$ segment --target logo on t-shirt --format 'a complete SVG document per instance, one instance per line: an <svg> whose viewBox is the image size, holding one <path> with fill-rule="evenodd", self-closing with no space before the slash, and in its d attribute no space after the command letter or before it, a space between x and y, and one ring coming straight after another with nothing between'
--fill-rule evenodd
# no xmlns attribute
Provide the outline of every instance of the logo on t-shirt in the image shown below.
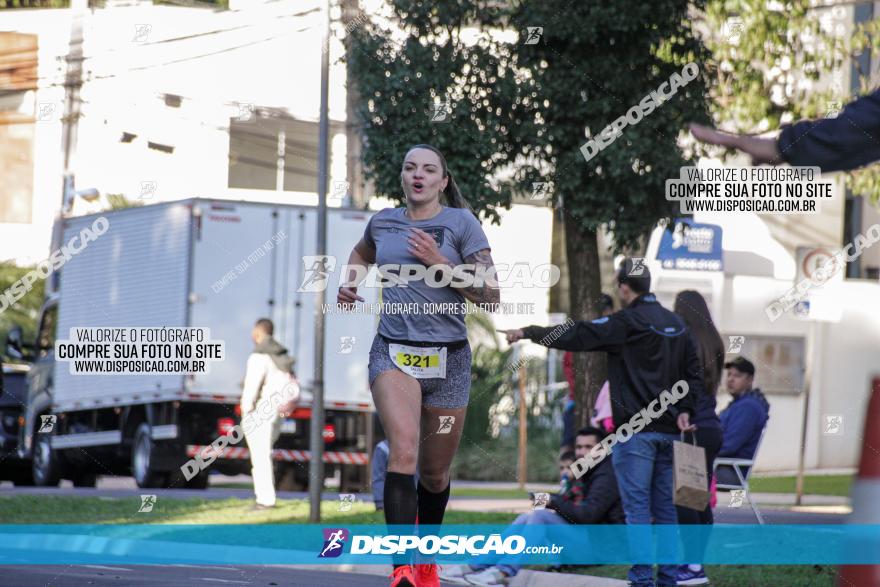
<svg viewBox="0 0 880 587"><path fill-rule="evenodd" d="M438 248L442 247L444 242L444 238L445 232L444 227L431 227L423 228L421 229L430 234L434 239L437 244Z"/></svg>

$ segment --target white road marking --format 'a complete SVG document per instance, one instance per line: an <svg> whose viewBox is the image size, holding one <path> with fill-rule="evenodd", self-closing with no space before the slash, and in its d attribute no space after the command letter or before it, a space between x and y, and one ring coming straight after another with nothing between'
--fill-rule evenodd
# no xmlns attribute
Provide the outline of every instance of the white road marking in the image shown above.
<svg viewBox="0 0 880 587"><path fill-rule="evenodd" d="M82 565L83 567L88 568L103 570L114 571L121 571L130 572L134 569L129 569L122 567L116 567L97 565Z"/></svg>
<svg viewBox="0 0 880 587"><path fill-rule="evenodd" d="M204 569L215 570L234 571L238 571L237 567L231 566L214 566L200 565L178 564L173 564L168 566L187 568L191 568Z"/></svg>

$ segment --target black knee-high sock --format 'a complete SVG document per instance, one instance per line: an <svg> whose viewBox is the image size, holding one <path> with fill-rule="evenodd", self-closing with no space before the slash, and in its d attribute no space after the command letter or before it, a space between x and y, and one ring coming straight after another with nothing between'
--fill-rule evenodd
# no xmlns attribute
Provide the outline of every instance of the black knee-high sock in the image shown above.
<svg viewBox="0 0 880 587"><path fill-rule="evenodd" d="M418 493L415 487L414 475L410 475L388 471L386 475L383 499L386 524L391 525L401 525L413 527L418 513ZM410 563L403 555L394 555L394 568ZM401 529L400 533L395 530L394 534L413 534L411 529Z"/></svg>
<svg viewBox="0 0 880 587"><path fill-rule="evenodd" d="M418 485L418 519L419 525L441 525L443 520L450 493L450 484L447 484L446 488L438 493L431 492L419 482Z"/></svg>

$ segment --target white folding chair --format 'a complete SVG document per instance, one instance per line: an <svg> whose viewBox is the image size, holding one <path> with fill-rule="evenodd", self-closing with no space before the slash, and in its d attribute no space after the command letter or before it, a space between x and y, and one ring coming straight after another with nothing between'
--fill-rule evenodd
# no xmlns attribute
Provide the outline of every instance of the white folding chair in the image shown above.
<svg viewBox="0 0 880 587"><path fill-rule="evenodd" d="M751 498L749 486L749 479L754 468L754 462L760 448L767 427L767 423L765 423L756 446L752 459L728 458L716 458L713 467L713 475L719 466L730 466L734 471L739 481L739 485L716 483L716 489L738 490L742 489L757 519L759 524L765 524L764 520L757 506ZM747 471L743 474L742 467L748 467Z"/></svg>

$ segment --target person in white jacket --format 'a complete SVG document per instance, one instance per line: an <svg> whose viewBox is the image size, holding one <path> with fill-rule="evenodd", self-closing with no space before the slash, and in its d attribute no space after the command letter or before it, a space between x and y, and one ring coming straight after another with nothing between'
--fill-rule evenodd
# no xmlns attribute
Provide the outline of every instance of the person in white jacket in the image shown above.
<svg viewBox="0 0 880 587"><path fill-rule="evenodd" d="M254 509L260 510L274 507L276 501L272 453L272 448L279 436L283 419L282 414L288 404L299 396L299 387L293 373L293 358L287 354L287 349L273 338L274 326L270 319L261 318L256 323L250 335L255 344L254 350L248 359L243 391L240 404L242 421L249 417L255 421L253 425L244 427L246 441L249 449L256 502Z"/></svg>

